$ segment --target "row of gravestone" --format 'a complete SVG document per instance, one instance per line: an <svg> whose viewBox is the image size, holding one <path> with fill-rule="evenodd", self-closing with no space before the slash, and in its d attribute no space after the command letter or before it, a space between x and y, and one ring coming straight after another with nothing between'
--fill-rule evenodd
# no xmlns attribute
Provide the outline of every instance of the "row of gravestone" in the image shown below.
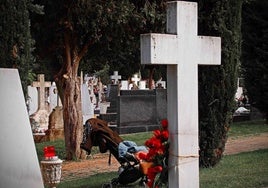
<svg viewBox="0 0 268 188"><path fill-rule="evenodd" d="M28 95L26 103L31 122L32 128L37 133L45 131L49 126L49 115L55 111L55 110L60 111L62 105L59 97L57 93L57 88L55 83L45 81L44 75L40 74L37 81L33 82L32 86L28 86ZM108 121L115 125L117 109L116 108L117 97L119 93L118 90L129 90L123 86L126 81L122 81L120 85L114 84L108 85L107 91L104 91L102 83L94 78L93 84L94 82L98 83L98 96L94 95L93 90L93 85L89 81L93 78L85 77L84 82L81 86L82 105L83 121L84 122L88 119L96 116L96 114L106 114L107 108L108 108L107 116L111 116L113 117L111 121ZM120 76L116 70L111 77L115 83L119 83ZM139 83L142 89L143 87L143 81L138 82L139 80L136 74L132 79L135 85ZM64 128L59 117L55 119L59 119L59 125L60 129ZM165 82L161 81L161 82L165 87ZM127 87L130 88L131 84L130 82ZM60 112L55 112L56 114L60 114ZM117 87L115 92L114 87ZM144 89L147 90L146 86Z"/></svg>

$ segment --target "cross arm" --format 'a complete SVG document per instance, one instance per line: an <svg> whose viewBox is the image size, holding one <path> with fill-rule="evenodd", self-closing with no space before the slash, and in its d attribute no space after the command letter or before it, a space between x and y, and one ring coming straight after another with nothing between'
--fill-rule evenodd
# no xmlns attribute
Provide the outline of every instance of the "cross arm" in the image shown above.
<svg viewBox="0 0 268 188"><path fill-rule="evenodd" d="M221 38L219 37L201 36L198 36L199 45L198 64L201 65L220 65L221 63Z"/></svg>
<svg viewBox="0 0 268 188"><path fill-rule="evenodd" d="M144 64L178 64L179 56L179 48L178 39L177 41L178 36L177 35L167 34L154 34L150 33L152 34L142 34L141 37L141 63Z"/></svg>

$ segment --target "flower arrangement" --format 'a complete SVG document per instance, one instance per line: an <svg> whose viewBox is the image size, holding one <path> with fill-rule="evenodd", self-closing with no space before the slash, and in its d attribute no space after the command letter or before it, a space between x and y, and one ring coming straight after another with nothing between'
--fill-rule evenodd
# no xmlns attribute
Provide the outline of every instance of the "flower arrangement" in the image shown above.
<svg viewBox="0 0 268 188"><path fill-rule="evenodd" d="M160 129L153 132L154 135L144 143L149 148L149 152L145 154L144 152L143 154L139 156L141 159L151 163L150 167L148 168L147 175L147 186L151 188L164 187L168 182L168 155L169 141L168 143L169 133L167 128L168 126L168 121L165 119L161 121L161 125L162 125Z"/></svg>

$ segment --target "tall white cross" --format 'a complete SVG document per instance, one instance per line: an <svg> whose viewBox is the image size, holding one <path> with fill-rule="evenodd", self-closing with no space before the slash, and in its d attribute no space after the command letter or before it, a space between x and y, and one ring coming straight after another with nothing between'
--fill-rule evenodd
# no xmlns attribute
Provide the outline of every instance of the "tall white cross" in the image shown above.
<svg viewBox="0 0 268 188"><path fill-rule="evenodd" d="M114 71L114 75L112 75L109 77L113 80L115 80L115 84L117 84L119 80L120 78L121 80L121 75L118 75L118 71Z"/></svg>
<svg viewBox="0 0 268 188"><path fill-rule="evenodd" d="M190 188L195 188L199 187L199 162L198 129L198 65L220 65L221 59L221 39L217 37L197 36L197 29L198 22L197 11L197 3L190 2L176 1L167 4L167 34L147 34L141 35L141 64L167 64L167 98L168 110L167 108L170 135L169 176L169 187Z"/></svg>
<svg viewBox="0 0 268 188"><path fill-rule="evenodd" d="M38 109L41 110L45 110L45 89L46 87L50 87L51 86L51 82L45 82L44 74L39 74L37 80L38 78L38 81L34 81L32 84L33 87L37 87L38 89Z"/></svg>

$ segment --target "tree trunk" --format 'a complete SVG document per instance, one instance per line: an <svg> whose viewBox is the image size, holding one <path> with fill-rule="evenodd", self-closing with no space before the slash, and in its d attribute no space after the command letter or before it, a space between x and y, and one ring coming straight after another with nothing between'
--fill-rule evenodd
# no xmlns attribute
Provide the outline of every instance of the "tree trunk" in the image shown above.
<svg viewBox="0 0 268 188"><path fill-rule="evenodd" d="M153 89L153 76L155 71L155 67L153 66L152 68L152 65L149 69L149 82L148 87L149 89Z"/></svg>
<svg viewBox="0 0 268 188"><path fill-rule="evenodd" d="M55 79L63 105L63 110L64 130L65 138L66 158L67 160L80 159L84 157L85 153L80 149L80 145L82 141L83 127L82 117L81 94L81 89L80 91L81 84L80 80L77 74L78 70L79 63L81 58L77 55L76 50L78 48L70 48L70 35L66 34L65 39L65 51L66 55L65 59L64 64Z"/></svg>
<svg viewBox="0 0 268 188"><path fill-rule="evenodd" d="M82 157L81 155L80 144L82 141L82 129L83 124L82 119L81 102L80 81L76 75L72 75L75 77L71 77L66 79L64 84L65 86L64 93L63 98L64 96L63 108L64 130L65 136L66 156L67 160L77 159Z"/></svg>

